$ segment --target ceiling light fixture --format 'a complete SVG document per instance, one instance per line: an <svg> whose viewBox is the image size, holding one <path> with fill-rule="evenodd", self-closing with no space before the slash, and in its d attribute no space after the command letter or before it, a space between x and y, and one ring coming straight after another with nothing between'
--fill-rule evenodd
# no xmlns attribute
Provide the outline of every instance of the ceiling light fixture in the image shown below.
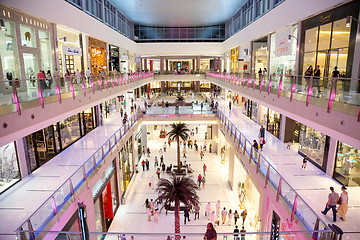
<svg viewBox="0 0 360 240"><path fill-rule="evenodd" d="M4 20L2 19L0 19L1 30L5 31L6 30Z"/></svg>

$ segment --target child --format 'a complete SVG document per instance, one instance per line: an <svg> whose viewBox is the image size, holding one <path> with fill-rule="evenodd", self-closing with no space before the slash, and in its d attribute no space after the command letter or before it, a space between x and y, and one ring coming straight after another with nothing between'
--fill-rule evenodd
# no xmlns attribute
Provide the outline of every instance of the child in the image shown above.
<svg viewBox="0 0 360 240"><path fill-rule="evenodd" d="M287 144L287 149L290 149L291 144L292 146L292 141L289 141Z"/></svg>
<svg viewBox="0 0 360 240"><path fill-rule="evenodd" d="M303 161L302 168L305 169L306 169L307 162L308 158L306 155L303 159Z"/></svg>

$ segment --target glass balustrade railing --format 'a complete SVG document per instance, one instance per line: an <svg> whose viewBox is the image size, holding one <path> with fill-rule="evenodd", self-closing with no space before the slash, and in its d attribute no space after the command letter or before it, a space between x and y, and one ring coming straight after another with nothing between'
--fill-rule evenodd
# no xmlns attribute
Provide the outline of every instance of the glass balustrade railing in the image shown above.
<svg viewBox="0 0 360 240"><path fill-rule="evenodd" d="M22 109L26 108L26 102L29 102L33 100L38 100L38 107L40 104L43 108L46 103L57 101L61 102L62 99L71 98L75 98L76 96L89 94L97 91L101 91L105 89L112 88L126 84L132 83L147 78L155 76L151 71L146 73L136 73L128 75L124 74L109 76L96 76L86 77L82 76L78 77L71 76L61 77L51 77L43 79L26 79L4 80L0 88L0 107L4 106L13 105L17 106L14 110L21 114ZM4 114L8 114L8 111L0 111ZM55 96L52 98L47 98L51 96Z"/></svg>
<svg viewBox="0 0 360 240"><path fill-rule="evenodd" d="M113 232L88 232L88 238L83 238L81 232L47 231L40 232L32 231L17 231L17 238L7 238L10 239L18 239L27 240L34 236L41 236L45 239L58 239L71 240L90 239L122 240L129 239L142 240L152 240L150 239L159 240L206 240L205 236L206 226L203 226L205 232L181 233L177 234L171 233L135 233L129 232L125 233ZM238 234L230 232L217 232L217 240L238 240L242 239L253 240L266 240L270 239L307 240L317 239L326 240L334 240L335 234L329 230L319 230L315 231L278 231L276 238L272 232L243 232ZM352 234L353 239L359 239L360 231Z"/></svg>
<svg viewBox="0 0 360 240"><path fill-rule="evenodd" d="M360 85L360 79L356 79L342 78L305 76L293 75L280 75L246 74L241 73L237 74L227 74L211 72L207 72L206 77L213 78L229 84L243 87L273 94L286 97L291 101L294 99L306 102L306 105L311 104L325 106L324 102L317 101L317 99L322 99L327 101L328 113L333 107L339 111L343 111L359 117L360 93L351 91L350 90L351 81L357 81ZM344 109L342 106L332 106L333 101L349 105L350 107Z"/></svg>
<svg viewBox="0 0 360 240"><path fill-rule="evenodd" d="M292 212L291 219L291 223L295 221L295 217L300 220L303 226L308 230L327 229L326 225L314 211L308 205L281 175L263 155L256 149L252 145L252 141L242 134L240 130L220 111L218 111L217 115L224 129L231 135L234 142L246 157L243 159L249 159L249 162L263 178L264 180L264 186L269 186L278 199L281 197L289 211Z"/></svg>
<svg viewBox="0 0 360 240"><path fill-rule="evenodd" d="M38 208L35 212L31 214L29 218L25 220L17 230L31 230L40 231L45 228L48 224L56 215L68 201L84 183L91 174L104 160L106 156L113 148L116 144L141 116L141 112L135 112L135 114L124 124L83 164Z"/></svg>

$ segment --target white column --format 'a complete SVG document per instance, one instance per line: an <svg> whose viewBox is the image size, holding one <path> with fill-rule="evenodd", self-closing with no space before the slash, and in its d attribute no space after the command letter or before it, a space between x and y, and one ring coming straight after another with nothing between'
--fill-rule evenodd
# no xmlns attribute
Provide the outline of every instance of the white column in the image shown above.
<svg viewBox="0 0 360 240"><path fill-rule="evenodd" d="M26 153L26 139L25 137L17 140L16 141L16 147L18 159L19 168L21 179L22 179L29 175L29 167L27 162Z"/></svg>
<svg viewBox="0 0 360 240"><path fill-rule="evenodd" d="M330 140L329 148L328 153L327 163L326 168L326 174L332 177L333 175L334 170L336 162L336 156L337 142L338 142L335 138L331 137Z"/></svg>

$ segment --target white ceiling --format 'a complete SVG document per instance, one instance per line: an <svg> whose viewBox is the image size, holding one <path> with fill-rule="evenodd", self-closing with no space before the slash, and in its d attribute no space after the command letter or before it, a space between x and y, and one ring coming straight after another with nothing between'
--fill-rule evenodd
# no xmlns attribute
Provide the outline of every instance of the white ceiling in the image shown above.
<svg viewBox="0 0 360 240"><path fill-rule="evenodd" d="M112 3L121 10L121 12L131 20L137 24L151 26L169 26L176 27L212 25L225 23L225 21L231 17L242 5L247 0L111 0Z"/></svg>

